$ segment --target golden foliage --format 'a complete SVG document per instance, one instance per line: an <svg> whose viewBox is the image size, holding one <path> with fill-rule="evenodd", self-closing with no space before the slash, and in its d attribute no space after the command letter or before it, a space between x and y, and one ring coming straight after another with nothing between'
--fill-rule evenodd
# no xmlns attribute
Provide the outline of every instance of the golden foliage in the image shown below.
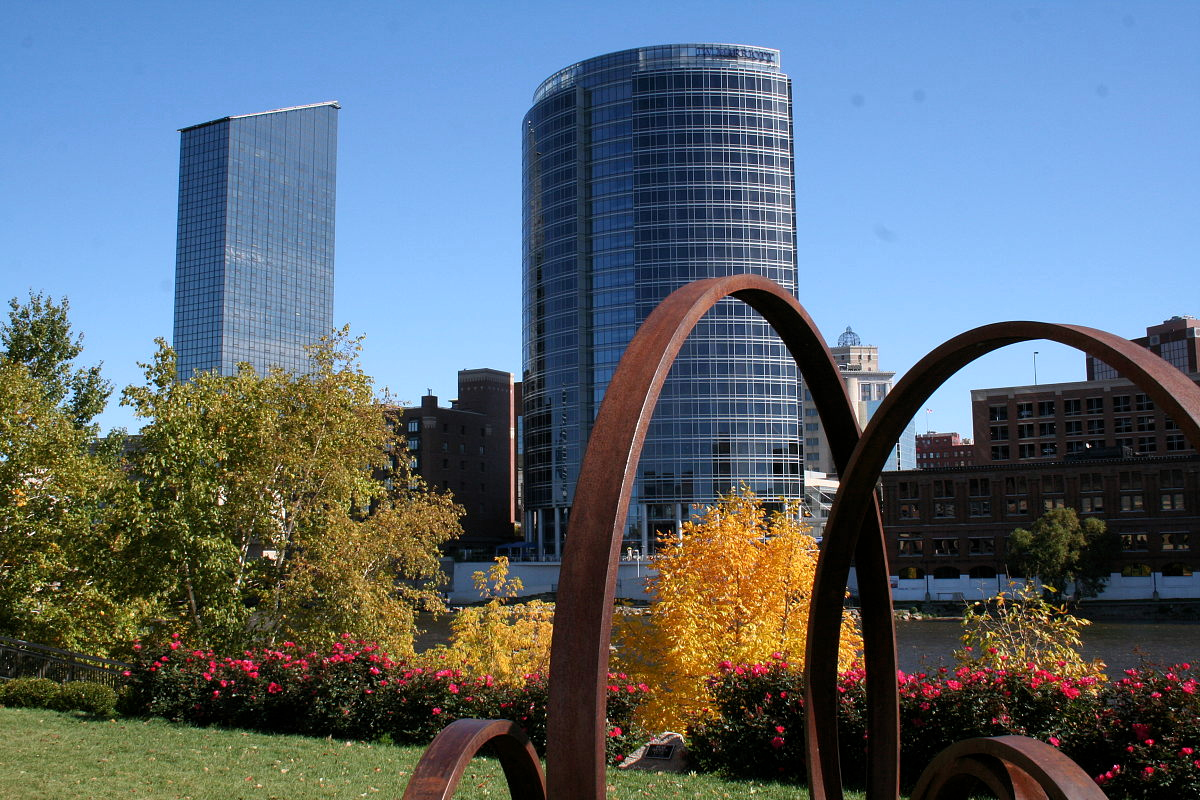
<svg viewBox="0 0 1200 800"><path fill-rule="evenodd" d="M1080 630L1091 623L1068 613L1065 607L1053 605L1044 599L1040 590L1031 582L1012 582L1009 592L1002 592L985 602L977 602L967 609L963 619L962 650L956 651L955 656L960 662L1006 670L1021 669L1043 669L1054 674L1074 679L1089 677L1104 679L1105 664L1098 659L1085 661L1080 651L1082 643ZM1045 591L1052 592L1053 588L1045 587Z"/></svg>
<svg viewBox="0 0 1200 800"><path fill-rule="evenodd" d="M723 660L738 663L764 662L775 656L798 666L803 664L811 593L818 554L817 544L799 520L795 504L780 512L768 512L759 498L746 489L739 495L726 495L696 521L685 523L681 540L661 542L654 566L658 573L650 579L651 606L648 614L619 619L615 635L620 666L653 687L650 700L640 708L643 723L654 729L681 729L685 722L711 703L705 682ZM847 614L839 647L839 665L849 667L861 654L861 637L855 620Z"/></svg>
<svg viewBox="0 0 1200 800"><path fill-rule="evenodd" d="M509 563L506 557L498 557L487 573L480 571L474 573L473 580L482 597L489 600L484 606L460 609L452 623L452 642L445 650L429 654L435 657L441 656L471 672L491 675L501 682L517 682L527 674L546 674L548 670L554 606L543 601L531 601L513 606L506 605L506 600L517 596L523 587L520 577L508 577Z"/></svg>

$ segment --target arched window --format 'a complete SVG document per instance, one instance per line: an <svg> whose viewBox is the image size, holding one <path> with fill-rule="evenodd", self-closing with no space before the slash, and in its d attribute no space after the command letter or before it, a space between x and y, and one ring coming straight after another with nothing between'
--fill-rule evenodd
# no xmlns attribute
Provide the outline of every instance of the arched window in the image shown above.
<svg viewBox="0 0 1200 800"><path fill-rule="evenodd" d="M943 566L935 569L933 576L936 579L957 579L961 577L961 573L960 570L954 567Z"/></svg>
<svg viewBox="0 0 1200 800"><path fill-rule="evenodd" d="M996 568L989 566L976 566L969 569L969 577L972 579L994 579L997 574Z"/></svg>
<svg viewBox="0 0 1200 800"><path fill-rule="evenodd" d="M1129 564L1122 568L1121 573L1122 577L1150 577L1151 573L1151 568L1145 564Z"/></svg>
<svg viewBox="0 0 1200 800"><path fill-rule="evenodd" d="M1189 565L1179 562L1174 562L1166 565L1162 568L1161 574L1165 577L1192 577L1193 571Z"/></svg>
<svg viewBox="0 0 1200 800"><path fill-rule="evenodd" d="M912 566L900 568L898 575L899 579L922 579L926 576L923 568Z"/></svg>

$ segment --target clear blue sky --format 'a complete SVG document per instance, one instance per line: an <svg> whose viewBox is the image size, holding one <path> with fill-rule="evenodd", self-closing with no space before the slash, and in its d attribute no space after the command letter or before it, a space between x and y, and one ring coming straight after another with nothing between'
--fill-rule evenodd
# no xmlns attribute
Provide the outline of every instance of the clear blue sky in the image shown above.
<svg viewBox="0 0 1200 800"><path fill-rule="evenodd" d="M338 179L336 319L367 335L364 368L402 400L416 403L428 387L446 401L455 395L456 370L485 366L520 373L520 121L540 80L574 61L629 47L676 42L732 42L779 48L794 87L800 298L831 341L848 325L880 349L882 366L901 372L944 339L976 325L1010 318L1089 324L1131 337L1174 314L1200 313L1200 2L628 2L130 2L109 3L8 0L0 11L0 88L6 104L0 134L0 298L25 295L29 288L70 297L74 327L85 334L85 361L103 360L106 375L118 388L138 380L155 336L171 336L179 128L219 117L332 99L341 101ZM1040 382L1083 379L1083 356L1047 343L1030 343L986 357L938 392L917 428L970 433L969 389L1030 383L1035 349ZM101 421L107 426L133 423L114 402Z"/></svg>

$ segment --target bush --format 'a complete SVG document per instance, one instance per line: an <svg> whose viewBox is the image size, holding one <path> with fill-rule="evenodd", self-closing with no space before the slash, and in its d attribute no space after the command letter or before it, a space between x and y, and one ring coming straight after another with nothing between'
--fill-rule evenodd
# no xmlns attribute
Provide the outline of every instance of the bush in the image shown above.
<svg viewBox="0 0 1200 800"><path fill-rule="evenodd" d="M720 674L709 679L709 690L715 701L714 707L703 711L697 721L688 727L688 755L691 765L699 770L723 773L730 776L801 782L806 778L804 756L804 685L802 672L777 659L766 665L736 665L723 661Z"/></svg>
<svg viewBox="0 0 1200 800"><path fill-rule="evenodd" d="M489 675L471 674L446 665L444 660L418 665L393 660L375 645L345 636L322 653L300 651L289 641L276 650L247 651L238 657L218 657L211 651L187 649L176 636L159 649L134 645L142 660L129 671L129 685L122 699L122 713L158 716L193 724L241 727L269 733L293 733L363 740L384 740L399 744L427 744L445 726L459 718L510 719L523 728L539 752L544 752L546 739L547 680L538 673L504 683ZM645 738L635 724L632 717L649 690L621 675L611 675L608 690L608 754L613 763Z"/></svg>
<svg viewBox="0 0 1200 800"><path fill-rule="evenodd" d="M10 680L0 685L0 703L12 707L35 708L47 708L59 690L59 684L50 679L37 677L24 677Z"/></svg>
<svg viewBox="0 0 1200 800"><path fill-rule="evenodd" d="M964 665L1006 669L1016 665L1033 665L1072 678L1103 678L1104 663L1097 660L1085 661L1080 650L1082 643L1081 632L1090 622L1070 614L1065 607L1052 605L1032 582L1017 583L1010 583L1010 592L1001 592L985 602L977 602L967 608L963 620L962 649L955 652L955 659ZM1054 588L1046 587L1046 594L1055 592Z"/></svg>
<svg viewBox="0 0 1200 800"><path fill-rule="evenodd" d="M1026 735L1058 747L1098 781L1111 798L1200 798L1200 673L1187 663L1167 670L1128 670L1124 678L1109 685L1091 676L1075 679L1029 665L1007 670L974 665L899 677L901 730L901 780L910 787L936 755L948 745L967 738L1006 735ZM688 727L689 755L695 768L738 777L802 782L805 778L803 680L799 671L778 660L769 664L735 666L726 662L708 684L716 703ZM866 728L865 673L857 668L840 675L838 720L842 763L848 784L861 782Z"/></svg>
<svg viewBox="0 0 1200 800"><path fill-rule="evenodd" d="M961 739L1007 735L1029 736L1049 743L1083 764L1083 758L1093 753L1098 740L1099 724L1105 705L1101 682L1092 677L1071 679L1031 666L1010 670L965 665L953 670L942 668L933 674L900 675L901 777L903 784L911 786L934 757L942 750Z"/></svg>
<svg viewBox="0 0 1200 800"><path fill-rule="evenodd" d="M87 681L74 681L59 686L55 695L51 697L48 708L61 711L77 711L99 717L110 717L114 715L117 697L116 691L109 686Z"/></svg>
<svg viewBox="0 0 1200 800"><path fill-rule="evenodd" d="M1200 671L1186 663L1160 670L1147 668L1126 670L1123 678L1115 682L1108 693L1108 711L1103 720L1102 744L1087 765L1109 797L1148 798L1200 798Z"/></svg>

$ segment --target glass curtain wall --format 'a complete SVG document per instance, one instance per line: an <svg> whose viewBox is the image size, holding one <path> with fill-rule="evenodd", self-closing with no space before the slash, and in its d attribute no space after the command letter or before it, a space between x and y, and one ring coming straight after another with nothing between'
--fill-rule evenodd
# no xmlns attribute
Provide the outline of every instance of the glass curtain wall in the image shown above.
<svg viewBox="0 0 1200 800"><path fill-rule="evenodd" d="M333 289L337 103L320 104L222 119L182 129L174 339L180 380L188 380L196 370L214 370L233 375L239 362L248 362L261 374L274 365L301 374L311 365L305 348L330 332L333 324Z"/></svg>
<svg viewBox="0 0 1200 800"><path fill-rule="evenodd" d="M790 81L779 69L779 51L735 45L685 44L628 50L585 61L558 72L542 84L523 123L523 284L525 531L544 558L557 558L569 531L569 511L587 436L617 363L641 321L674 289L695 279L745 273L761 273L795 292L796 281ZM737 301L725 300L711 311L691 335L664 386L641 458L624 549L650 555L659 536L675 534L694 509L744 484L766 498L799 498L801 487L796 367L781 342L755 312Z"/></svg>

